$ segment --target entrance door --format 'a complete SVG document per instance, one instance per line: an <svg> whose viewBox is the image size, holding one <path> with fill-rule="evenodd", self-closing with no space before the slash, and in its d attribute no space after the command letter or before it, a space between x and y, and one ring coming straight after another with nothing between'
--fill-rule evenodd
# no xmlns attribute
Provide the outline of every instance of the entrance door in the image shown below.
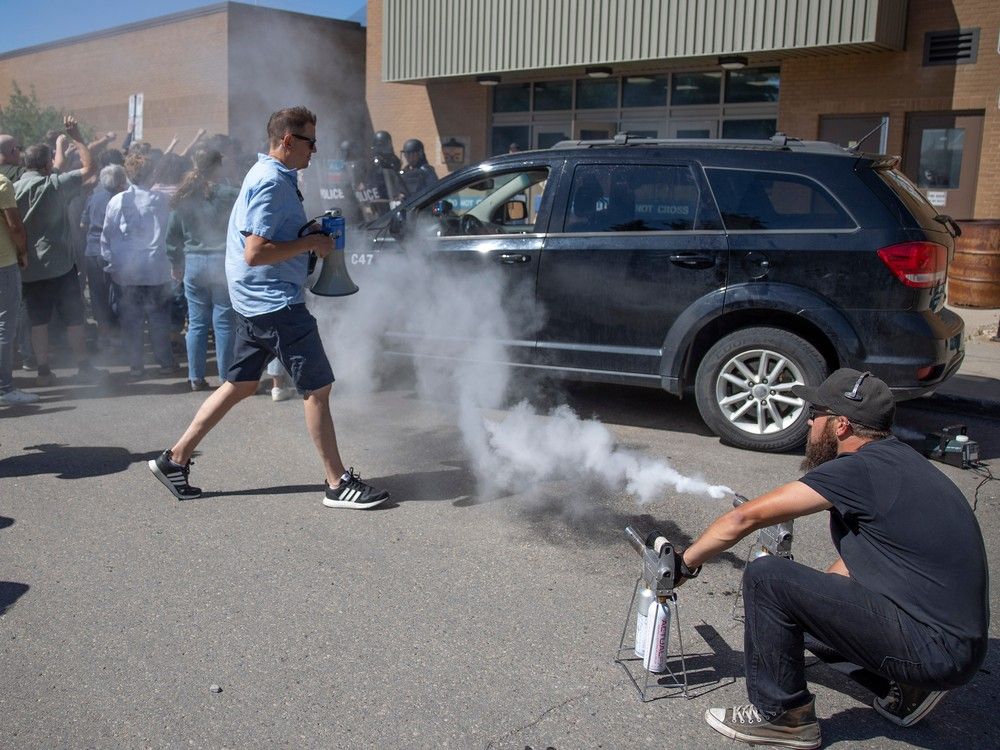
<svg viewBox="0 0 1000 750"><path fill-rule="evenodd" d="M668 124L668 137L674 139L709 139L717 137L717 120L671 120Z"/></svg>
<svg viewBox="0 0 1000 750"><path fill-rule="evenodd" d="M941 112L937 113L915 113L908 115L904 151L903 170L940 212L959 220L972 218L974 206L980 154L983 119L983 113L965 113Z"/></svg>
<svg viewBox="0 0 1000 750"><path fill-rule="evenodd" d="M558 142L571 139L571 129L568 123L536 123L533 127L533 137L534 141L532 145L534 149L546 149L550 148Z"/></svg>
<svg viewBox="0 0 1000 750"><path fill-rule="evenodd" d="M612 138L618 130L616 122L604 122L584 121L576 120L574 127L574 138L581 140L608 140Z"/></svg>

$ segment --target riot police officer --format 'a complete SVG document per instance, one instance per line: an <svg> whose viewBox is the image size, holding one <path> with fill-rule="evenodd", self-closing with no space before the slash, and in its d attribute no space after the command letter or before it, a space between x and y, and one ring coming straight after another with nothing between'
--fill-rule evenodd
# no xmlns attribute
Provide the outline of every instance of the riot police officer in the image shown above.
<svg viewBox="0 0 1000 750"><path fill-rule="evenodd" d="M399 191L397 187L399 170L401 165L399 158L395 155L391 135L386 131L378 131L374 134L370 150L370 157L364 170L362 178L357 185L356 195L367 220L382 215L389 210L391 197L397 195Z"/></svg>
<svg viewBox="0 0 1000 750"><path fill-rule="evenodd" d="M438 181L438 177L432 166L427 162L423 144L419 139L411 138L404 143L402 151L406 164L400 172L401 190L399 197L401 199L417 194Z"/></svg>

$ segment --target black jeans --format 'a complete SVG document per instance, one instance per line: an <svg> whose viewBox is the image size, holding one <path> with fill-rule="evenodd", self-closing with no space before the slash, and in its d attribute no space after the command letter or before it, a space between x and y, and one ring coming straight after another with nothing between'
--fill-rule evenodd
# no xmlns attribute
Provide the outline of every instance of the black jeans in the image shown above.
<svg viewBox="0 0 1000 750"><path fill-rule="evenodd" d="M823 661L835 661L837 656L859 667L852 677L877 692L887 679L930 689L946 689L964 684L973 676L985 657L987 642L974 642L944 635L912 619L887 598L869 591L848 577L818 571L783 558L764 556L751 562L744 573L743 590L745 613L745 666L749 701L769 719L785 711L806 704L810 699L804 672L804 640L807 635L818 641Z"/></svg>

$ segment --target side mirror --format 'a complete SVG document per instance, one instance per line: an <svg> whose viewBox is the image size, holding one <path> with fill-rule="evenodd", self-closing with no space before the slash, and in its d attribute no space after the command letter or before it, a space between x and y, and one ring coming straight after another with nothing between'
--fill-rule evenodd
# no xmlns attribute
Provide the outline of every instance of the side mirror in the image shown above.
<svg viewBox="0 0 1000 750"><path fill-rule="evenodd" d="M524 201L516 200L512 200L505 203L505 218L507 223L522 221L526 219L526 205Z"/></svg>
<svg viewBox="0 0 1000 750"><path fill-rule="evenodd" d="M389 227L389 233L394 236L398 237L403 234L404 229L406 222L406 213L405 209L397 208L393 212L390 218Z"/></svg>

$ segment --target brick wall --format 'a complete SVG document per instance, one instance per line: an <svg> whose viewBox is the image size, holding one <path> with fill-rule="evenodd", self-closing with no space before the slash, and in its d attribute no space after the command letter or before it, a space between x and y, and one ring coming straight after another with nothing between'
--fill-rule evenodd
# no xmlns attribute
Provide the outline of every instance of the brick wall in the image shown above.
<svg viewBox="0 0 1000 750"><path fill-rule="evenodd" d="M803 139L818 136L820 115L837 114L887 113L889 117L888 153L903 154L907 113L959 110L981 110L985 112L974 219L1000 219L1000 55L997 51L1000 28L1000 4L994 0L910 0L905 51L898 52L862 53L785 59L782 63L778 128ZM978 56L976 64L923 67L922 62L925 31L980 27Z"/></svg>
<svg viewBox="0 0 1000 750"><path fill-rule="evenodd" d="M123 138L127 122L129 96L140 91L144 94L144 139L162 148L177 134L183 147L201 126L212 132L226 132L228 121L226 38L227 13L219 12L170 23L93 37L74 42L48 45L30 52L0 57L0 102L8 102L14 80L26 92L33 86L40 102L73 113L99 133L113 129Z"/></svg>
<svg viewBox="0 0 1000 750"><path fill-rule="evenodd" d="M489 89L470 81L433 81L426 85L383 83L382 78L382 0L370 0L368 7L366 94L372 130L385 130L391 133L397 152L407 138L419 138L424 144L428 160L441 176L449 171L441 160L440 141L452 137L468 139L465 165L474 163L486 154L489 123Z"/></svg>

